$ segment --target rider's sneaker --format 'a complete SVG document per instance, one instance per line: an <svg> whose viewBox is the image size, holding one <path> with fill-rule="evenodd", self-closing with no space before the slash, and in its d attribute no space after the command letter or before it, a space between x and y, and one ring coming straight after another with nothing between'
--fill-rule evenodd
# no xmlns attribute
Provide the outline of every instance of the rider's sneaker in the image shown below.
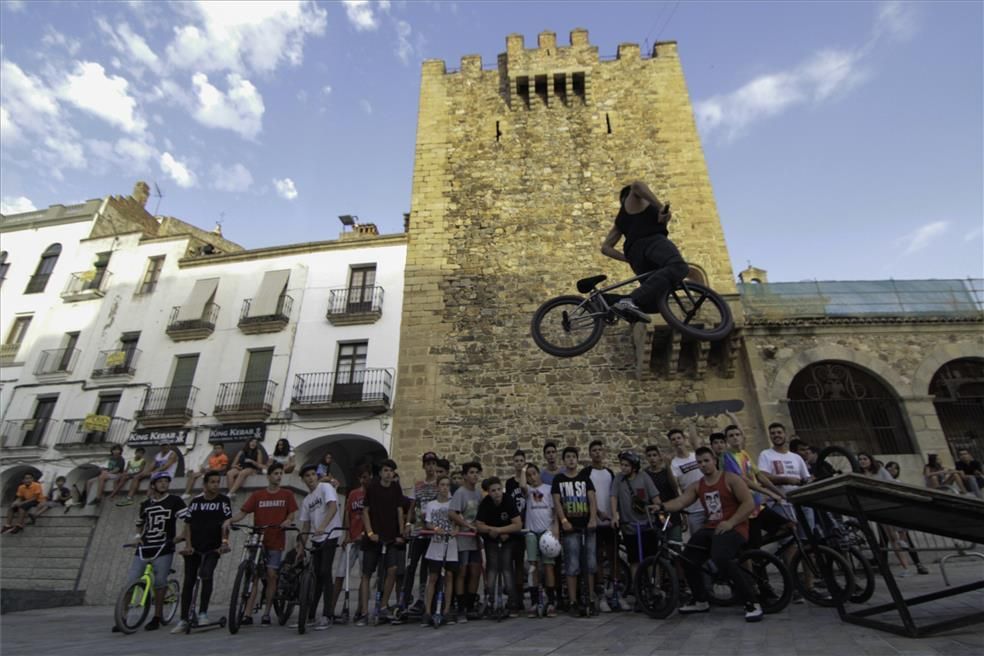
<svg viewBox="0 0 984 656"><path fill-rule="evenodd" d="M185 620L180 620L174 628L169 632L172 634L177 634L184 633L189 623Z"/></svg>
<svg viewBox="0 0 984 656"><path fill-rule="evenodd" d="M315 631L323 631L329 629L331 626L331 621L327 617L321 616L318 620L316 625L314 628Z"/></svg>
<svg viewBox="0 0 984 656"><path fill-rule="evenodd" d="M270 626L271 624L271 616L266 614L261 617L261 625L264 626Z"/></svg>
<svg viewBox="0 0 984 656"><path fill-rule="evenodd" d="M745 618L746 622L757 622L763 620L764 613L761 607L758 603L747 603L745 606Z"/></svg>
<svg viewBox="0 0 984 656"><path fill-rule="evenodd" d="M650 323L650 317L645 313L629 298L623 298L611 306L615 312L624 318L630 321L639 321L645 323Z"/></svg>
<svg viewBox="0 0 984 656"><path fill-rule="evenodd" d="M365 627L368 623L368 618L364 615L360 614L355 617L354 625L358 627Z"/></svg>
<svg viewBox="0 0 984 656"><path fill-rule="evenodd" d="M128 496L123 499L119 501L114 504L118 507L123 507L133 505L134 499Z"/></svg>
<svg viewBox="0 0 984 656"><path fill-rule="evenodd" d="M574 603L569 604L568 612L571 617L576 618L582 617L581 610L578 604Z"/></svg>
<svg viewBox="0 0 984 656"><path fill-rule="evenodd" d="M240 622L241 627L242 626L246 626L253 625L254 623L253 617L249 615L245 615Z"/></svg>
<svg viewBox="0 0 984 656"><path fill-rule="evenodd" d="M703 613L709 611L709 604L705 601L693 601L680 607L678 611L682 614Z"/></svg>
<svg viewBox="0 0 984 656"><path fill-rule="evenodd" d="M419 615L423 614L425 609L423 599L418 599L408 610L409 613L415 615Z"/></svg>
<svg viewBox="0 0 984 656"><path fill-rule="evenodd" d="M159 629L162 624L162 618L160 617L154 616L144 627L146 631L151 631Z"/></svg>
<svg viewBox="0 0 984 656"><path fill-rule="evenodd" d="M421 623L420 621L421 626L430 626L432 622L432 618L430 614L425 612L421 614Z"/></svg>
<svg viewBox="0 0 984 656"><path fill-rule="evenodd" d="M199 626L203 626L211 623L206 612L199 612L197 618L197 622Z"/></svg>
<svg viewBox="0 0 984 656"><path fill-rule="evenodd" d="M601 597L598 602L598 609L603 613L609 613L613 611L609 604L607 600L603 597Z"/></svg>
<svg viewBox="0 0 984 656"><path fill-rule="evenodd" d="M557 610L555 604L548 604L546 610L546 616L552 618L557 616Z"/></svg>
<svg viewBox="0 0 984 656"><path fill-rule="evenodd" d="M929 573L928 569L924 566L920 564L918 565L917 566L917 570L918 574L923 575L928 575Z"/></svg>

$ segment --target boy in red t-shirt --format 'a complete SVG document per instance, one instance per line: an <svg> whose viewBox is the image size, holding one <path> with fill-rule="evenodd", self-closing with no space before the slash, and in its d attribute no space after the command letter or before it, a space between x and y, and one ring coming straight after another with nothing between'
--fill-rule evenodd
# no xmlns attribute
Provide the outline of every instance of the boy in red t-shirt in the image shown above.
<svg viewBox="0 0 984 656"><path fill-rule="evenodd" d="M361 551L358 547L364 531L364 525L362 517L366 490L372 479L371 465L363 465L357 472L359 484L357 488L350 490L345 499L345 510L343 516L343 531L339 546L344 550L334 558L334 590L332 604L332 609L336 608L338 598L343 588L344 579L346 572L346 562L345 553L348 552L348 572L358 572L361 567Z"/></svg>
<svg viewBox="0 0 984 656"><path fill-rule="evenodd" d="M263 544L267 553L266 564L267 580L265 606L261 621L265 625L271 625L270 615L273 599L277 585L278 570L283 558L283 554L286 544L285 531L277 527L287 527L291 526L298 507L294 492L280 487L283 471L283 464L273 462L267 469L268 487L254 492L241 507L240 511L225 523L230 524L238 523L248 514L253 513L254 526L272 526L264 531ZM246 608L253 609L258 585L254 585ZM252 616L245 616L241 623L248 625L253 623Z"/></svg>

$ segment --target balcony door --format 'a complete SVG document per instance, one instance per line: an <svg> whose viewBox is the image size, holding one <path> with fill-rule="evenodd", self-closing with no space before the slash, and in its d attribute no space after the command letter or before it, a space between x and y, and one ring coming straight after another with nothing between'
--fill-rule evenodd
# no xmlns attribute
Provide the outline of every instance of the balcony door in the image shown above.
<svg viewBox="0 0 984 656"><path fill-rule="evenodd" d="M57 396L52 397L44 397L38 398L34 413L32 418L33 420L30 429L25 432L22 444L24 446L39 446L45 434L57 401Z"/></svg>
<svg viewBox="0 0 984 656"><path fill-rule="evenodd" d="M363 387L365 375L368 342L340 343L336 368L335 381L332 394L332 400L337 402L344 401L362 401Z"/></svg>
<svg viewBox="0 0 984 656"><path fill-rule="evenodd" d="M240 409L262 409L264 405L267 385L269 378L273 354L273 349L249 350L242 392L240 398Z"/></svg>
<svg viewBox="0 0 984 656"><path fill-rule="evenodd" d="M177 356L174 372L166 403L168 414L172 412L183 412L187 407L199 358L199 354Z"/></svg>
<svg viewBox="0 0 984 656"><path fill-rule="evenodd" d="M350 273L347 310L348 313L363 313L371 311L375 284L376 265L352 267Z"/></svg>
<svg viewBox="0 0 984 656"><path fill-rule="evenodd" d="M121 398L121 394L109 394L100 396L98 404L94 414L101 416L106 416L111 418L115 416ZM95 444L108 442L109 431L88 431L84 437L84 443L89 444Z"/></svg>

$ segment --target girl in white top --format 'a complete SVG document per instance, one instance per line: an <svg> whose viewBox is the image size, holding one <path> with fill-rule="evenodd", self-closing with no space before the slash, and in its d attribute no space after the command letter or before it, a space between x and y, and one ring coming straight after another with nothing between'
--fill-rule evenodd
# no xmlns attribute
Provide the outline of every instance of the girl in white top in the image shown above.
<svg viewBox="0 0 984 656"><path fill-rule="evenodd" d="M457 569L458 556L456 535L458 531L457 525L452 522L449 516L450 494L450 478L442 475L437 481L437 498L426 505L424 510L425 528L434 533L425 555L429 571L425 599L425 623L431 615L434 591L441 568L445 567L444 588L444 596L442 612L444 616L448 616L452 594L454 578L453 574Z"/></svg>

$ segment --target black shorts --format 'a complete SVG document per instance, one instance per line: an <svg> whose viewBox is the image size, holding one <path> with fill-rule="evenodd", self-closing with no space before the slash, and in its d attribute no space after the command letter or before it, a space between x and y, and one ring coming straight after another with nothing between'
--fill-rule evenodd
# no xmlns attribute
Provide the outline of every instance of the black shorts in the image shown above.
<svg viewBox="0 0 984 656"><path fill-rule="evenodd" d="M379 565L379 561L382 550L382 543L375 543L365 538L362 543L363 560L362 567L362 571L363 575L371 575L375 573ZM405 567L405 561L406 549L405 545L401 545L389 544L386 550L384 567L388 569L392 567L396 567L398 576L404 575Z"/></svg>
<svg viewBox="0 0 984 656"><path fill-rule="evenodd" d="M38 506L38 500L32 500L30 501L23 502L17 507L23 510L28 511Z"/></svg>
<svg viewBox="0 0 984 656"><path fill-rule="evenodd" d="M442 562L438 560L426 559L427 567L429 573L439 575L442 567ZM458 561L449 561L444 564L446 572L456 573L458 570Z"/></svg>

